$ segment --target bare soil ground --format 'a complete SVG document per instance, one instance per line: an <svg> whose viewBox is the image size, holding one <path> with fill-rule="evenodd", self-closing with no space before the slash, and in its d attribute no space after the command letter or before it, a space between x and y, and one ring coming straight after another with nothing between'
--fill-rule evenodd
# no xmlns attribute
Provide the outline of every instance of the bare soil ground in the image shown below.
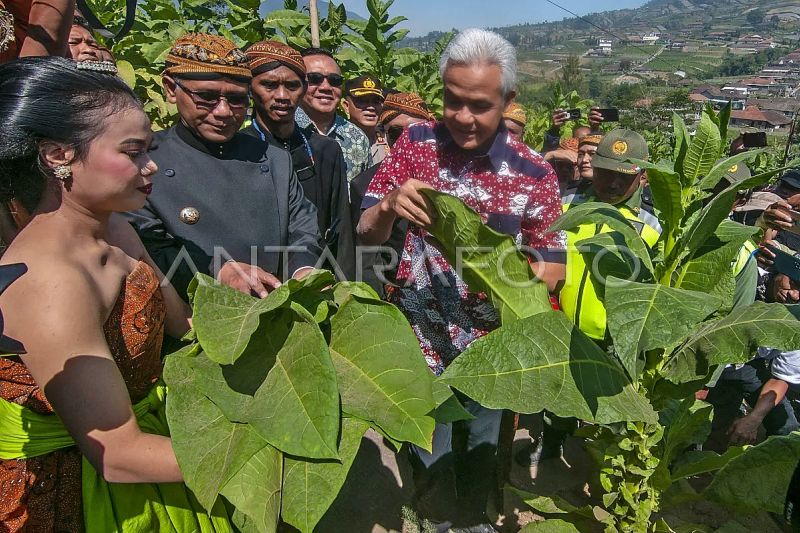
<svg viewBox="0 0 800 533"><path fill-rule="evenodd" d="M403 531L402 506L410 506L413 487L411 468L404 453L395 454L377 433L370 431L365 437L344 487L331 509L316 530L320 533L399 533ZM513 463L508 483L520 489L544 495L556 494L577 505L589 503L587 480L593 467L591 459L584 450L580 439L570 438L565 443L563 457L542 462L538 467L523 467ZM682 506L666 515L667 520L678 532L771 533L784 532L768 514L747 515L732 513L707 501ZM496 510L497 528L503 533L514 533L530 522L544 519L531 510L516 496L505 491L501 509ZM513 447L514 455L531 443L531 433L537 434L542 425L538 416L522 416Z"/></svg>

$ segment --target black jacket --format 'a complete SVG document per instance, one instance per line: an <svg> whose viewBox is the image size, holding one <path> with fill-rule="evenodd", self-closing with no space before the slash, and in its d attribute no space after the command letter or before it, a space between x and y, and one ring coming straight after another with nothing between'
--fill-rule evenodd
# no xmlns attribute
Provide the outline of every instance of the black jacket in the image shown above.
<svg viewBox="0 0 800 533"><path fill-rule="evenodd" d="M303 134L297 125L290 139L279 139L264 128L256 128L254 124L242 131L247 134L266 141L273 146L290 152L296 174L306 196L316 208L318 226L324 242L341 270L341 274L347 279L352 279L354 274L355 235L350 216L350 207L344 160L341 148L337 142L315 132ZM327 264L326 268L333 268L333 265ZM305 140L309 141L307 149ZM308 147L312 152L309 156Z"/></svg>
<svg viewBox="0 0 800 533"><path fill-rule="evenodd" d="M127 215L154 260L183 297L195 271L213 275L221 264L230 259L258 266L282 278L288 278L301 266L314 266L321 252L316 208L306 199L287 153L242 133L237 133L231 141L223 144L206 143L195 137L189 129L181 125L156 133L150 155L159 168L153 179L153 190L144 207ZM194 224L187 215L187 208L199 214ZM295 251L283 251L284 247L296 247Z"/></svg>
<svg viewBox="0 0 800 533"><path fill-rule="evenodd" d="M361 272L357 274L356 279L370 285L381 297L385 297L385 288L384 281L394 284L399 261L402 256L408 224L407 220L398 217L394 222L389 239L376 252L374 247L363 247L356 250L361 257L357 262L361 267ZM350 182L351 212L353 228L357 227L362 212L361 205L366 192L380 165L376 164L361 173Z"/></svg>

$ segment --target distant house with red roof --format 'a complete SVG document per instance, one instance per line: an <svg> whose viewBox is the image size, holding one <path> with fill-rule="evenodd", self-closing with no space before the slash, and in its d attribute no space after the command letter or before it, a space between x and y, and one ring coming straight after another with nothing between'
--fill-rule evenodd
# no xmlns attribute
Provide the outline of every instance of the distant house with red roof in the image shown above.
<svg viewBox="0 0 800 533"><path fill-rule="evenodd" d="M733 110L731 113L730 125L737 127L748 127L763 130L769 130L774 131L786 127L791 123L791 119L787 117L781 112L769 110L762 110L754 105L748 105L744 110Z"/></svg>
<svg viewBox="0 0 800 533"><path fill-rule="evenodd" d="M717 87L712 85L706 84L693 89L688 96L689 100L697 104L703 105L710 102L716 108L721 108L730 101L732 104L732 109L744 109L746 100L744 96L735 92L724 91Z"/></svg>

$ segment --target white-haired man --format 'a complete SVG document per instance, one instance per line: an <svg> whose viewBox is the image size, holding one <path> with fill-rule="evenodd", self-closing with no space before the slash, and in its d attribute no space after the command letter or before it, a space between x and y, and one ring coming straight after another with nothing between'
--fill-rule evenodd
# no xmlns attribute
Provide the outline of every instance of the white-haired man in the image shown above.
<svg viewBox="0 0 800 533"><path fill-rule="evenodd" d="M495 229L511 235L531 252L532 268L552 291L564 275L565 235L546 231L561 212L558 181L551 167L536 153L508 133L502 121L504 110L515 94L516 56L514 48L499 35L485 30L471 29L459 33L446 49L439 64L444 84L444 119L440 122L427 122L410 126L401 136L371 182L365 196L358 231L364 244L381 245L389 238L393 222L399 217L409 220L402 259L397 272L397 286L387 288L387 299L398 306L411 322L431 370L438 375L473 341L499 326L499 317L485 297L470 291L454 268L445 260L426 232L433 215L419 189L431 188L457 196L471 206ZM486 409L465 397L465 406L476 418L462 424L467 440L466 457L454 457L453 424L438 424L434 434L432 454L420 449L411 450L415 473L417 512L440 524L443 531L452 526L463 527L463 531L493 531L485 514L488 496L495 485L495 466L501 411Z"/></svg>

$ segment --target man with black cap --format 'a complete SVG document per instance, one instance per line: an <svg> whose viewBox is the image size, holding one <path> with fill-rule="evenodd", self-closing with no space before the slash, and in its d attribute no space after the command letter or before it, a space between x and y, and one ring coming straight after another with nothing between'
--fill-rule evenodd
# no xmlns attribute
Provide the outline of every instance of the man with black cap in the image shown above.
<svg viewBox="0 0 800 533"><path fill-rule="evenodd" d="M349 280L354 276L354 235L348 198L348 188L342 151L337 142L315 131L303 132L295 121L295 111L307 88L305 67L301 54L288 45L275 41L261 41L250 46L246 51L253 76L251 83L254 105L253 123L243 131L291 153L294 169L306 196L317 207L317 222L330 254L328 267Z"/></svg>
<svg viewBox="0 0 800 533"><path fill-rule="evenodd" d="M316 210L305 196L294 171L290 154L249 135L239 132L250 104L250 81L252 77L247 57L233 42L219 36L204 34L189 34L177 40L167 56L163 82L168 101L178 106L179 122L173 127L155 134L150 156L159 165L155 185L144 207L129 216L153 259L183 296L195 272L213 275L220 281L243 292L261 297L280 285L281 279L304 276L313 268L321 252Z"/></svg>
<svg viewBox="0 0 800 533"><path fill-rule="evenodd" d="M368 138L370 145L370 158L373 165L381 162L385 157L389 148L383 135L379 130L379 119L383 108L384 98L382 86L378 79L369 75L364 75L348 81L345 86L345 97L342 103L350 121L360 128Z"/></svg>

